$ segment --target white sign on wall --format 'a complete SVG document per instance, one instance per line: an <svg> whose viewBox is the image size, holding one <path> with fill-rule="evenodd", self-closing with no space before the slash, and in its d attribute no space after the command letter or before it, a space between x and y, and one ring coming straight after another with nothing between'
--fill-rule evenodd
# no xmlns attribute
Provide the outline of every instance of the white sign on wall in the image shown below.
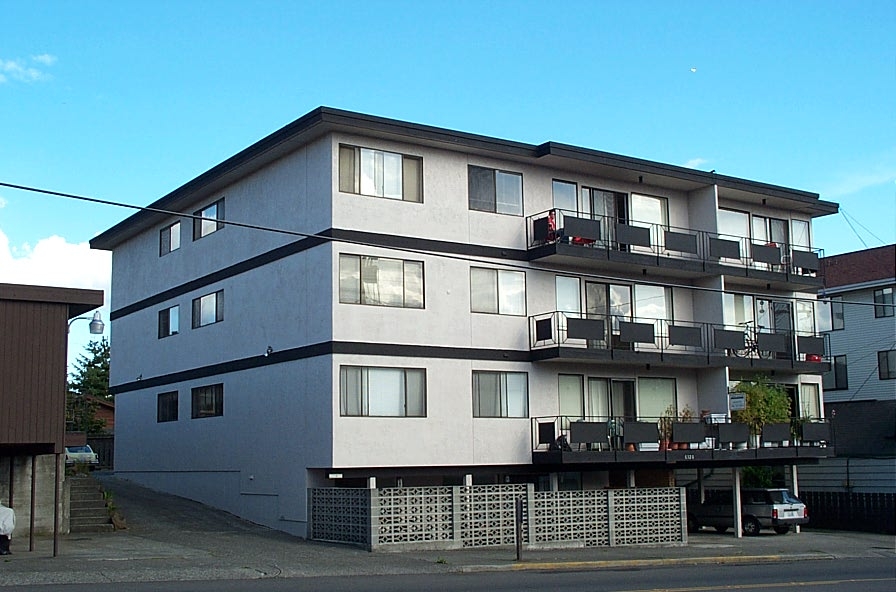
<svg viewBox="0 0 896 592"><path fill-rule="evenodd" d="M729 407L730 411L740 411L745 409L746 405L746 395L742 393L729 393Z"/></svg>

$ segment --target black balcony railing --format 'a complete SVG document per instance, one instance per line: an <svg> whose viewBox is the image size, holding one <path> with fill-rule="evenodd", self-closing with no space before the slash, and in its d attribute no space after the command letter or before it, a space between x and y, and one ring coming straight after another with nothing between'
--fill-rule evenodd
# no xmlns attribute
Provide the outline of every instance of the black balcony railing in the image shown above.
<svg viewBox="0 0 896 592"><path fill-rule="evenodd" d="M754 270L808 277L817 277L823 251L806 246L778 242L756 241L749 238L633 220L622 221L614 217L576 212L555 208L527 218L527 242L529 250L549 244L563 244L585 249L597 249L607 251L627 252L681 260L692 260Z"/></svg>
<svg viewBox="0 0 896 592"><path fill-rule="evenodd" d="M760 434L751 434L748 424L733 422L726 414L707 414L701 419L681 420L671 417L618 417L552 416L532 418L532 452L541 452L659 452L664 453L678 450L732 452L747 450L767 451L766 456L799 456L798 448L834 448L832 424L826 419L793 418L785 422L765 424ZM802 456L820 456L817 451L803 451Z"/></svg>
<svg viewBox="0 0 896 592"><path fill-rule="evenodd" d="M530 317L530 349L535 350L558 346L598 350L621 350L647 353L727 356L733 358L745 358L759 362L763 360L788 360L792 362L823 362L829 359L828 334L777 329L757 328L753 324L725 325L688 321L612 315L554 311Z"/></svg>

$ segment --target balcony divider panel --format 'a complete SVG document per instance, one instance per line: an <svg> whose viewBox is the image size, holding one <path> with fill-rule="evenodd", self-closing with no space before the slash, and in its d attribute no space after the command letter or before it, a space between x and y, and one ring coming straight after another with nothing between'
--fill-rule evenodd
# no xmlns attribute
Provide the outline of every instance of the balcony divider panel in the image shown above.
<svg viewBox="0 0 896 592"><path fill-rule="evenodd" d="M702 332L700 327L693 327L669 325L669 341L670 345L694 346L700 347L703 345Z"/></svg>
<svg viewBox="0 0 896 592"><path fill-rule="evenodd" d="M779 333L759 333L757 340L759 349L765 351L770 351L778 353L786 353L789 351L790 341L787 334Z"/></svg>
<svg viewBox="0 0 896 592"><path fill-rule="evenodd" d="M707 427L705 423L691 422L672 422L672 442L700 443L704 442L707 435Z"/></svg>
<svg viewBox="0 0 896 592"><path fill-rule="evenodd" d="M544 242L548 240L550 236L550 223L547 217L537 219L533 221L533 240L540 242Z"/></svg>
<svg viewBox="0 0 896 592"><path fill-rule="evenodd" d="M777 246L757 244L753 243L752 246L752 257L754 261L775 265L780 265L782 261L781 249Z"/></svg>
<svg viewBox="0 0 896 592"><path fill-rule="evenodd" d="M535 325L536 341L553 341L553 332L552 321L549 317L548 319L535 320Z"/></svg>
<svg viewBox="0 0 896 592"><path fill-rule="evenodd" d="M778 443L791 440L791 431L789 423L771 423L763 425L762 429L762 442L774 442Z"/></svg>
<svg viewBox="0 0 896 592"><path fill-rule="evenodd" d="M538 423L537 425L538 445L545 444L552 445L556 439L555 425L553 421L549 422Z"/></svg>
<svg viewBox="0 0 896 592"><path fill-rule="evenodd" d="M658 425L654 422L644 422L637 421L633 422L625 422L623 426L623 431L624 443L628 444L632 443L636 444L645 443L658 443L659 439Z"/></svg>
<svg viewBox="0 0 896 592"><path fill-rule="evenodd" d="M569 216L565 216L563 221L564 225L564 236L596 241L601 239L601 224L599 220L594 220L583 218Z"/></svg>
<svg viewBox="0 0 896 592"><path fill-rule="evenodd" d="M604 321L599 319L589 319L567 318L567 336L571 339L586 339L603 341L606 338L605 325Z"/></svg>
<svg viewBox="0 0 896 592"><path fill-rule="evenodd" d="M740 245L739 242L723 239L711 237L709 240L709 244L710 256L716 258L722 258L741 259Z"/></svg>
<svg viewBox="0 0 896 592"><path fill-rule="evenodd" d="M812 271L817 271L820 267L818 254L814 252L797 250L793 250L791 254L793 267L801 268Z"/></svg>
<svg viewBox="0 0 896 592"><path fill-rule="evenodd" d="M632 245L647 247L651 247L650 236L650 229L628 225L623 223L616 223L615 227L616 233L616 239L619 244Z"/></svg>
<svg viewBox="0 0 896 592"><path fill-rule="evenodd" d="M651 344L655 342L654 325L649 323L619 322L620 332L620 341L627 343L649 343Z"/></svg>
<svg viewBox="0 0 896 592"><path fill-rule="evenodd" d="M675 232L667 230L664 233L664 243L667 250L670 250L694 254L698 254L698 244L696 235Z"/></svg>
<svg viewBox="0 0 896 592"><path fill-rule="evenodd" d="M583 444L609 444L609 432L607 422L574 421L570 423L570 443Z"/></svg>
<svg viewBox="0 0 896 592"><path fill-rule="evenodd" d="M798 336L797 339L797 343L799 352L805 354L813 354L821 356L825 354L824 338L820 337Z"/></svg>
<svg viewBox="0 0 896 592"><path fill-rule="evenodd" d="M745 335L743 331L729 330L714 328L713 332L715 349L732 349L741 350L745 348Z"/></svg>
<svg viewBox="0 0 896 592"><path fill-rule="evenodd" d="M749 439L749 427L747 424L739 423L722 423L718 425L719 441L722 443L746 443Z"/></svg>
<svg viewBox="0 0 896 592"><path fill-rule="evenodd" d="M831 442L831 436L830 423L826 422L807 422L802 425L801 431L803 440L809 442L819 442L823 441L827 442Z"/></svg>

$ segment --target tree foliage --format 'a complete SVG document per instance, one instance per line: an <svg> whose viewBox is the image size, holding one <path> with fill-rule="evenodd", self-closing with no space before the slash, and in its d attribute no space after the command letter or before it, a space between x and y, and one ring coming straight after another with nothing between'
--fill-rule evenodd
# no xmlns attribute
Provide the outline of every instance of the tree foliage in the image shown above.
<svg viewBox="0 0 896 592"><path fill-rule="evenodd" d="M103 432L105 428L105 422L96 417L97 405L95 399L114 400L109 390L109 375L110 347L107 339L103 338L99 341L91 341L86 347L86 353L80 356L74 365L74 371L69 378L66 405L66 430L85 432L90 434Z"/></svg>
<svg viewBox="0 0 896 592"><path fill-rule="evenodd" d="M748 424L753 435L761 434L762 426L768 423L788 422L790 418L791 400L785 389L780 385L770 383L765 377L759 377L754 380L745 380L738 383L733 390L746 395L745 409L733 412L732 417L735 421Z"/></svg>

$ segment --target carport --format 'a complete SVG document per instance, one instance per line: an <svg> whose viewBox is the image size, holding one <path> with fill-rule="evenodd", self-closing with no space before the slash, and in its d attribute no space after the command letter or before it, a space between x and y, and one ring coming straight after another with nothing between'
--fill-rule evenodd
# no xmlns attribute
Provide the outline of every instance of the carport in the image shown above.
<svg viewBox="0 0 896 592"><path fill-rule="evenodd" d="M10 508L21 507L19 491L26 487L29 493L29 550L34 551L34 535L38 514L47 504L39 483L42 472L39 459L52 456L53 462L48 472L52 477L54 556L58 555L63 457L65 442L65 407L67 384L68 329L76 319L91 320L91 332L103 329L98 314L92 318L80 316L102 306L104 297L102 291L12 284L0 284L0 347L0 410L0 465L8 470L0 472L0 493L4 493Z"/></svg>

